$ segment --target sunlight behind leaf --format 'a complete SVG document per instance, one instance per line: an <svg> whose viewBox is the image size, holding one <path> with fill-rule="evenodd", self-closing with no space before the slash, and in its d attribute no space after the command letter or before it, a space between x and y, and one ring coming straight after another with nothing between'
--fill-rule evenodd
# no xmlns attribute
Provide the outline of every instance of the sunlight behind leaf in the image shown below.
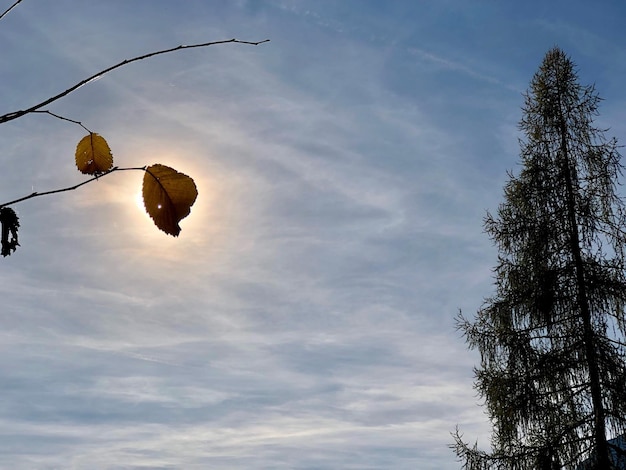
<svg viewBox="0 0 626 470"><path fill-rule="evenodd" d="M198 194L194 180L188 176L178 172L172 168L160 164L156 164L147 168L144 175L142 191L145 209L159 229L168 234L178 236L181 230L179 222L189 214Z"/></svg>

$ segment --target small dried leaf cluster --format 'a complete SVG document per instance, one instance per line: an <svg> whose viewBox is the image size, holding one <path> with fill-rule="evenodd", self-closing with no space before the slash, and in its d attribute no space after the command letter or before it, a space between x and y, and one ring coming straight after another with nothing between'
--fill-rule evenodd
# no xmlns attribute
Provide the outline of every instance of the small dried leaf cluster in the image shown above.
<svg viewBox="0 0 626 470"><path fill-rule="evenodd" d="M19 245L18 240L18 236L19 220L17 215L13 209L9 207L1 207L0 210L1 238L1 253L4 258L14 252Z"/></svg>

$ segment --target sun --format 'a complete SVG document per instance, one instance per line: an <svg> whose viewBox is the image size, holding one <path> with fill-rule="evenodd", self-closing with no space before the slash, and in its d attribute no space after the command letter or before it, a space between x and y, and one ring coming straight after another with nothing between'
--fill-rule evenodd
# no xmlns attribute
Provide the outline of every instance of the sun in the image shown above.
<svg viewBox="0 0 626 470"><path fill-rule="evenodd" d="M143 198L142 192L138 191L135 195L135 203L140 212L144 214L146 214Z"/></svg>

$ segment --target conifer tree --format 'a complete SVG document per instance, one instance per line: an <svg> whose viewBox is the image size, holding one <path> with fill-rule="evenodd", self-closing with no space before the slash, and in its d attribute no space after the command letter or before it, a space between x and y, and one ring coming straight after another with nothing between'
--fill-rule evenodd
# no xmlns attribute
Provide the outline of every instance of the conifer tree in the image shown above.
<svg viewBox="0 0 626 470"><path fill-rule="evenodd" d="M477 445L468 446L457 429L453 447L465 470L502 469L576 470L585 459L597 470L616 468L609 439L626 431L626 286L624 246L626 239L626 211L616 189L622 169L615 139L605 139L604 131L594 126L600 100L593 86L580 86L575 65L563 51L555 47L547 53L526 94L521 123L521 169L518 176L510 175L496 217L486 214L485 229L500 251L495 271L495 294L487 299L472 322L459 315L458 324L471 349L478 349L482 361L475 371L475 386L485 403L492 425L491 452L481 451Z"/></svg>

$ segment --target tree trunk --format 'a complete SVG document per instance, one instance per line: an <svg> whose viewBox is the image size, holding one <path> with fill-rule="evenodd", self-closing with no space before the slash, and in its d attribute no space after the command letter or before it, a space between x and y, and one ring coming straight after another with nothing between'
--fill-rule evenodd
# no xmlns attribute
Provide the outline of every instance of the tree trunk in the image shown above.
<svg viewBox="0 0 626 470"><path fill-rule="evenodd" d="M595 337L592 324L589 303L586 289L584 264L582 259L576 212L576 204L567 146L567 125L561 113L560 119L561 149L560 147L564 176L566 184L567 206L571 248L574 259L575 266L578 301L583 328L583 339L585 351L585 357L588 369L590 385L590 391L593 409L594 421L594 438L596 449L596 469L609 470L611 466L606 434L605 413L602 397L601 382L595 345Z"/></svg>

